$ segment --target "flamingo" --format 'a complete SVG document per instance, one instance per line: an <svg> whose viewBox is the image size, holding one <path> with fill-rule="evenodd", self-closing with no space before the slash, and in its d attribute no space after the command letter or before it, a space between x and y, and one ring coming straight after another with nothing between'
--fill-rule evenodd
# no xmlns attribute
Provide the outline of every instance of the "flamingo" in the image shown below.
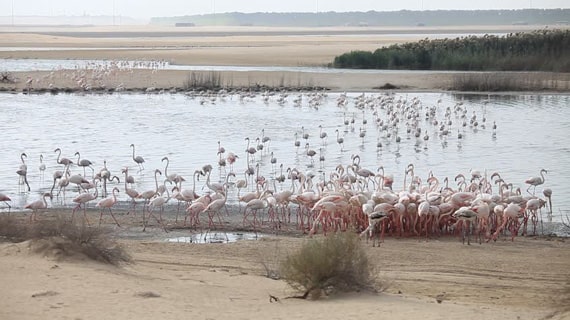
<svg viewBox="0 0 570 320"><path fill-rule="evenodd" d="M174 182L181 179L181 178L182 177L175 173L168 174L167 172L169 164L169 159L166 155L165 157L163 157L161 161L164 162L166 159L166 163L164 171L164 175L166 180L170 182Z"/></svg>
<svg viewBox="0 0 570 320"><path fill-rule="evenodd" d="M270 137L266 136L265 135L265 129L262 129L261 132L262 134L261 141L265 146L265 144L269 144L269 143L271 139ZM268 145L267 148L265 149L268 149Z"/></svg>
<svg viewBox="0 0 570 320"><path fill-rule="evenodd" d="M549 214L552 215L552 199L551 201L552 193L552 189L548 188L546 188L543 190L543 194L548 200Z"/></svg>
<svg viewBox="0 0 570 320"><path fill-rule="evenodd" d="M368 219L369 223L368 227L363 231L361 232L360 236L366 235L368 239L372 238L373 240L372 246L374 247L376 242L381 240L380 239L385 230L383 230L377 235L376 240L373 236L376 229L379 224L385 220L389 218L389 214L385 212L380 210L374 211L373 205L374 201L370 200L363 206L364 213L368 215Z"/></svg>
<svg viewBox="0 0 570 320"><path fill-rule="evenodd" d="M338 129L334 130L336 131L337 137L337 142L341 147L341 153L343 150L344 142L344 138L339 136L341 135L340 134Z"/></svg>
<svg viewBox="0 0 570 320"><path fill-rule="evenodd" d="M457 220L458 218L458 224L460 220L461 221L463 222L462 229L463 227L462 238L462 242L464 245L465 241L465 236L467 233L467 244L470 245L470 233L471 223L474 223L477 217L477 213L469 208L470 207L461 207L460 209L456 211L453 215Z"/></svg>
<svg viewBox="0 0 570 320"><path fill-rule="evenodd" d="M298 148L300 147L300 141L298 139L298 134L299 133L295 132L294 137L294 145L296 148L298 152Z"/></svg>
<svg viewBox="0 0 570 320"><path fill-rule="evenodd" d="M43 183L45 171L46 170L46 166L43 162L43 154L40 154L40 163L39 168L41 175L41 179Z"/></svg>
<svg viewBox="0 0 570 320"><path fill-rule="evenodd" d="M245 151L250 155L253 157L252 163L255 159L254 156L257 151L258 150L254 147L250 147L250 139L251 138L247 137L245 139L247 142L247 146Z"/></svg>
<svg viewBox="0 0 570 320"><path fill-rule="evenodd" d="M186 209L186 210L188 214L186 216L184 220L184 225L186 225L186 222L189 217L190 219L190 224L194 226L195 226L199 223L199 219L198 218L200 213L201 213L205 210L207 206L208 205L201 201L197 201L193 203Z"/></svg>
<svg viewBox="0 0 570 320"><path fill-rule="evenodd" d="M233 172L233 165L239 157L235 154L232 152L228 152L227 156L226 157L227 163L229 164L230 168L230 172Z"/></svg>
<svg viewBox="0 0 570 320"><path fill-rule="evenodd" d="M77 152L75 154L77 157L77 165L81 167L83 167L84 172L84 176L86 176L85 169L87 167L91 168L93 174L94 172L94 170L92 166L93 163L89 160L85 159L80 159L80 154L81 153Z"/></svg>
<svg viewBox="0 0 570 320"><path fill-rule="evenodd" d="M209 223L209 229L211 229L214 224L213 220L214 216L217 216L221 227L223 223L220 216L219 211L225 206L227 198L225 193L226 192L222 191L218 193L221 195L221 198L214 200L208 204L206 208L202 211L205 213L208 213Z"/></svg>
<svg viewBox="0 0 570 320"><path fill-rule="evenodd" d="M502 219L502 223L497 229L493 235L493 239L495 242L500 233L507 225L510 221L511 241L515 241L514 240L515 235L517 235L519 226L519 218L522 214L524 212L524 208L520 207L517 203L509 203L507 207L503 211Z"/></svg>
<svg viewBox="0 0 570 320"><path fill-rule="evenodd" d="M134 177L128 174L128 167L125 167L122 171L125 175L125 183L131 184L131 185L135 184L135 180Z"/></svg>
<svg viewBox="0 0 570 320"><path fill-rule="evenodd" d="M164 211L164 207L166 203L170 200L170 196L167 188L166 191L166 197L163 197L162 195L154 197L154 198L150 200L148 207L148 217L144 225L143 230L144 232L146 228L146 223L150 218L151 215L156 219L163 228L166 231L165 227L164 227L162 219L162 215ZM154 217L153 211L156 207L160 208L159 216L158 220L155 215ZM144 213L143 211L143 215L144 217Z"/></svg>
<svg viewBox="0 0 570 320"><path fill-rule="evenodd" d="M34 201L24 206L25 209L30 209L32 210L32 214L30 216L30 223L34 220L35 220L37 213L38 210L46 209L47 207L47 203L46 199L48 196L51 200L53 197L51 193L44 193L41 199L37 200Z"/></svg>
<svg viewBox="0 0 570 320"><path fill-rule="evenodd" d="M24 157L26 157L28 156L24 153L22 153L20 157L22 162L22 163L19 168L16 172L19 176L19 184L26 184L28 189L28 193L31 190L29 184L27 180L27 165L25 164Z"/></svg>
<svg viewBox="0 0 570 320"><path fill-rule="evenodd" d="M63 158L59 158L61 157L61 152L62 152L60 148L57 148L53 151L57 153L58 153L58 158L57 156L56 162L65 166L69 166L74 163L73 162L73 161L69 159L64 157Z"/></svg>
<svg viewBox="0 0 570 320"><path fill-rule="evenodd" d="M247 211L249 209L251 214L253 215L253 220L251 223L253 227L255 232L257 232L256 227L259 222L258 218L257 217L257 211L265 209L268 205L266 198L265 200L265 195L270 191L266 190L259 196L261 197L254 199L253 199L247 202L247 203L244 210L243 220L243 224L245 225L247 220L248 215L249 215Z"/></svg>
<svg viewBox="0 0 570 320"><path fill-rule="evenodd" d="M88 192L86 193L82 193L80 194L72 200L73 202L77 203L77 206L73 208L71 221L73 222L75 212L83 205L84 211L84 218L85 220L88 224L89 226L89 221L86 214L86 209L87 203L96 199L97 199L98 195L98 189L96 185L95 186L95 192L92 194Z"/></svg>
<svg viewBox="0 0 570 320"><path fill-rule="evenodd" d="M127 181L128 181L130 176L131 178L133 177L128 175L128 168L124 168L121 172L125 174L125 193L132 199L133 205L133 213L136 217L136 200L134 200L140 196L139 192L134 189L128 187ZM133 181L134 183L134 178Z"/></svg>
<svg viewBox="0 0 570 320"><path fill-rule="evenodd" d="M319 125L319 129L320 131L319 135L322 141L322 144L325 145L326 145L326 143L327 133L323 131L323 129L322 125Z"/></svg>
<svg viewBox="0 0 570 320"><path fill-rule="evenodd" d="M308 141L305 146L307 156L309 156L311 160L311 163L314 163L314 158L313 158L316 154L317 152L315 150L311 149L310 148Z"/></svg>
<svg viewBox="0 0 570 320"><path fill-rule="evenodd" d="M141 198L145 200L145 202L143 206L143 224L144 222L144 209L151 198L153 198L158 192L159 187L158 186L158 180L157 176L158 174L162 175L162 173L159 169L155 169L155 185L156 185L155 189L145 191L139 194L138 198Z"/></svg>
<svg viewBox="0 0 570 320"><path fill-rule="evenodd" d="M120 227L120 225L113 214L111 208L116 204L117 200L115 192L119 193L119 189L115 186L112 191L112 195L99 201L96 205L96 206L101 208L100 215L99 225L101 224L103 212L105 208L109 209L109 212L111 215L116 224Z"/></svg>
<svg viewBox="0 0 570 320"><path fill-rule="evenodd" d="M135 146L136 145L132 144L130 146L132 149L132 158L135 163L139 166L139 172L145 169L143 164L145 161L143 157L141 156L135 156Z"/></svg>
<svg viewBox="0 0 570 320"><path fill-rule="evenodd" d="M527 192L529 192L530 187L534 186L533 192L532 195L534 195L536 187L536 186L544 184L545 180L545 178L543 174L547 173L547 170L543 169L541 169L540 172L540 177L532 177L526 180L525 181L526 184L529 184L529 187L527 188Z"/></svg>

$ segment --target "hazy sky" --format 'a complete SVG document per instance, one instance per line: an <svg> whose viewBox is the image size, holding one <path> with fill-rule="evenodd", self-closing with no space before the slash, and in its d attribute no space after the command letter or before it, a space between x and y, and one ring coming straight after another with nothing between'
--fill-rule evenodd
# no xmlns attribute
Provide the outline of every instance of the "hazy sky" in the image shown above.
<svg viewBox="0 0 570 320"><path fill-rule="evenodd" d="M142 18L165 16L173 16L227 12L310 12L321 11L390 11L406 9L411 10L462 9L504 9L539 8L570 8L570 0L426 0L284 0L123 0L0 0L0 15L10 16L13 8L14 15L112 15L113 11L118 15Z"/></svg>

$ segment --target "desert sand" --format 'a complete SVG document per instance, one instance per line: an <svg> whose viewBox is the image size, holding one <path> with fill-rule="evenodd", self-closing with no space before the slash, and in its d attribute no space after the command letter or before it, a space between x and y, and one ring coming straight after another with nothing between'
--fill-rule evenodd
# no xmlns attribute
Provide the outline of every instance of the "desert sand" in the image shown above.
<svg viewBox="0 0 570 320"><path fill-rule="evenodd" d="M113 228L116 239L132 257L132 262L116 267L88 260L76 254L66 255L56 249L34 253L30 242L16 243L0 243L0 279L4 289L0 293L0 319L177 319L186 318L213 319L363 319L369 317L396 319L448 319L455 316L465 319L568 319L570 315L569 301L570 297L570 242L567 238L545 237L517 237L513 243L509 237L500 238L497 242L462 244L458 236L447 236L428 239L387 237L380 247L375 247L363 240L363 244L375 268L380 285L380 292L359 292L338 294L312 301L286 298L298 295L281 280L267 278L265 266L277 270L278 261L309 240L291 225L283 227L279 234L267 230L256 240L240 240L236 242L207 244L171 242L165 240L185 236L200 235L199 231L174 223L175 205L164 216L170 232L166 233L156 225L142 232L140 212L136 218L119 209L115 213L122 227L115 226L109 215L104 215L104 225ZM235 212L225 219L223 230L230 232L241 229L241 218ZM54 209L39 215L38 223L46 219L53 219L58 210ZM92 222L98 220L98 212L92 209L88 213ZM15 214L27 224L29 212ZM280 298L278 302L270 302L270 295ZM58 212L69 217L71 209Z"/></svg>
<svg viewBox="0 0 570 320"><path fill-rule="evenodd" d="M156 228L142 234L140 222L124 212L117 211L122 228L114 226L108 215L104 223L115 229L115 237L133 258L132 263L116 267L88 260L77 255L62 257L60 252L33 253L29 243L0 243L0 319L363 319L367 318L396 319L570 319L570 241L564 238L540 237L517 237L513 243L507 237L491 243L463 245L457 235L430 239L388 237L379 248L363 241L383 286L384 291L345 293L311 301L286 298L296 294L283 281L266 278L263 264L275 267L278 260L307 241L306 236L293 231L264 235L258 240L205 244L165 242L166 238L189 235L197 231L187 228L175 229L168 233ZM330 62L334 56L352 50L374 50L379 46L402 41L415 40L413 36L387 37L383 34L349 35L284 36L260 31L247 35L207 36L197 30L195 35L176 30L151 30L141 27L124 30L134 32L131 36L96 36L85 32L117 33L117 28L49 29L62 34L48 34L41 28L16 28L2 27L0 41L1 47L46 47L46 50L0 50L0 58L87 59L135 59L164 60L172 63L201 65L320 66ZM224 72L223 78L235 85L267 84L312 85L347 91L371 90L388 82L412 90L442 90L451 80L451 75L444 73L391 73L372 75L271 72ZM134 71L106 80L109 87L121 84L127 88L170 88L179 86L188 76L188 71ZM17 72L18 83L0 85L4 89L21 91L26 88L26 77L34 78L34 86L49 88L49 81L41 81L51 72ZM69 72L58 71L51 79L57 87L75 86ZM181 36L151 37L158 31L183 32ZM20 212L22 223L27 223L29 212ZM226 232L235 231L240 225L225 225ZM39 222L54 217L40 213ZM269 294L278 297L279 301L270 303ZM99 213L92 211L92 220L96 220ZM49 50L49 48L68 48L68 50Z"/></svg>

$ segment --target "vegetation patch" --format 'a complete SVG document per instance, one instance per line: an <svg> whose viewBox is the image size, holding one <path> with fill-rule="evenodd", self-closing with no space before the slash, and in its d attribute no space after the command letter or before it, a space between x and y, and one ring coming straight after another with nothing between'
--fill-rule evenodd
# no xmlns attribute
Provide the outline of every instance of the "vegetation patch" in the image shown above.
<svg viewBox="0 0 570 320"><path fill-rule="evenodd" d="M375 87L373 89L387 90L400 89L400 87L392 84L390 83L385 83L385 84L381 86Z"/></svg>
<svg viewBox="0 0 570 320"><path fill-rule="evenodd" d="M72 223L62 217L58 217L54 220L46 220L39 223L29 224L23 223L12 217L3 215L0 219L0 240L15 242L21 242L29 240L31 249L35 252L52 256L59 258L79 256L83 256L93 260L109 264L116 265L125 262L130 262L131 258L127 253L122 246L112 239L110 229L89 227L84 224L78 224Z"/></svg>
<svg viewBox="0 0 570 320"><path fill-rule="evenodd" d="M0 83L15 83L15 78L12 73L6 71L2 71L1 73L0 71Z"/></svg>
<svg viewBox="0 0 570 320"><path fill-rule="evenodd" d="M187 77L183 84L184 89L218 89L222 87L223 80L222 76L220 72L211 71L206 73L200 72L191 72Z"/></svg>
<svg viewBox="0 0 570 320"><path fill-rule="evenodd" d="M549 90L556 91L568 91L570 88L570 76L566 75L544 74L516 73L486 73L468 73L455 75L452 80L449 90L469 91L487 91L491 92L504 91L545 91Z"/></svg>
<svg viewBox="0 0 570 320"><path fill-rule="evenodd" d="M376 291L377 282L373 275L373 268L357 234L350 232L339 232L328 236L316 239L309 239L299 250L288 255L281 264L280 275L292 288L302 293L301 298L305 299L309 297L317 299L323 294L328 294L336 292L358 291L364 289Z"/></svg>
<svg viewBox="0 0 570 320"><path fill-rule="evenodd" d="M527 32L512 33L505 36L497 36L491 35L460 37L453 39L425 39L420 41L401 44L396 44L386 47L380 48L373 52L367 51L354 51L335 57L332 67L339 68L376 69L437 70L492 71L533 71L570 72L570 30L550 29Z"/></svg>

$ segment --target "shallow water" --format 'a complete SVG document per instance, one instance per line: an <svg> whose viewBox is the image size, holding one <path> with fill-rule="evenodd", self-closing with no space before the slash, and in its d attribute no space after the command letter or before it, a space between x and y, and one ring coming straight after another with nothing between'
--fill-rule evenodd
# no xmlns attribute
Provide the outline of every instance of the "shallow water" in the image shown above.
<svg viewBox="0 0 570 320"><path fill-rule="evenodd" d="M205 233L197 233L190 236L182 236L170 238L166 238L166 242L175 243L194 243L199 244L222 243L230 243L238 241L249 240L257 240L263 236L261 234L251 233L239 233L219 231L213 231Z"/></svg>
<svg viewBox="0 0 570 320"><path fill-rule="evenodd" d="M402 73L412 74L433 73L464 73L464 71L415 70L388 70L366 69L348 69L317 67L264 66L220 66L198 65L185 65L171 64L165 61L153 61L103 60L47 59L0 59L0 71L18 72L41 71L73 70L92 69L106 69L112 66L121 69L146 69L169 70L196 71L225 71L246 72L251 71L274 72L322 73L331 74L379 74Z"/></svg>
<svg viewBox="0 0 570 320"><path fill-rule="evenodd" d="M405 168L411 163L415 165L415 174L421 177L425 184L430 169L442 184L445 177L449 177L451 185L455 188L454 177L459 173L469 175L471 169L487 173L500 172L503 179L526 192L525 179L537 175L542 168L548 170L545 184L536 188L538 196L545 187L553 189L554 221L561 221L560 211L568 213L570 201L565 195L570 192L566 179L569 168L570 146L565 139L570 130L570 95L461 95L434 93L409 93L396 95L395 100L418 98L422 105L420 121L422 132L419 139L405 132L405 118L399 124L400 143L395 142L396 133L388 137L385 131L377 130L371 108L360 110L355 107L357 94L349 95L347 107L337 107L338 93L328 93L317 108L308 106L311 96L303 93L301 106L295 106L293 101L300 93L290 93L283 104L277 103L278 95L268 97L266 103L261 95L242 99L236 94L223 99L212 97L193 97L182 94L147 95L141 94L87 95L74 94L44 95L0 94L0 121L2 128L0 167L0 191L11 196L13 207L17 209L38 198L41 192L49 190L52 184L52 173L64 167L56 163L55 148L62 148L62 155L76 161L75 151L81 152L81 157L93 161L96 172L103 168L103 160L107 161L108 169L123 180L120 170L127 165L136 181L134 188L141 192L155 187L154 169L164 170L163 156L170 157L169 174L178 173L186 178L185 188L192 188L192 173L206 164L213 165L212 180L217 181L226 177L217 170L217 141L240 157L235 164L236 179L243 179L246 166L246 137L250 138L253 146L262 133L271 138L262 155L258 152L252 165L259 164L260 173L270 181L275 174L270 160L272 151L277 160L276 170L279 175L279 163L285 169L295 167L302 171L313 171L316 182L331 173L339 164L350 165L352 155L358 154L361 159L360 165L373 171L383 166L386 173L394 175L394 190L402 190ZM467 122L474 112L480 124L477 130L469 125L462 127L460 119L451 115L453 123L447 136L440 135L439 127L423 116L429 107L436 106L435 119L441 121L447 107L452 109L460 101L467 110ZM17 174L22 151L27 154L28 176L32 192L21 192ZM143 156L145 169L141 173L132 159L131 143L135 143L137 155ZM69 206L77 191L69 190L65 200L53 198L51 206ZM306 156L304 147L307 142L317 153L313 162ZM47 166L43 182L38 167L41 153ZM344 137L344 152L336 142L335 129ZM325 146L319 137L319 124L328 135ZM301 148L294 148L294 132L300 136ZM197 193L205 193L203 179L196 184ZM308 140L301 139L302 127L310 135ZM387 119L385 110L377 108L380 118ZM354 126L345 126L343 121L354 118ZM74 165L72 173L83 174L83 170ZM325 159L322 168L319 161L320 148ZM359 137L360 127L367 131L364 139ZM234 190L227 201L236 202ZM277 189L290 187L290 179L281 186ZM127 196L121 191L118 198L127 201ZM497 125L496 135L491 128L494 120ZM367 93L367 97L377 98L381 95ZM430 140L422 140L426 130ZM484 115L486 128L481 127ZM377 148L377 142L382 142L382 148ZM458 140L458 132L464 137Z"/></svg>

